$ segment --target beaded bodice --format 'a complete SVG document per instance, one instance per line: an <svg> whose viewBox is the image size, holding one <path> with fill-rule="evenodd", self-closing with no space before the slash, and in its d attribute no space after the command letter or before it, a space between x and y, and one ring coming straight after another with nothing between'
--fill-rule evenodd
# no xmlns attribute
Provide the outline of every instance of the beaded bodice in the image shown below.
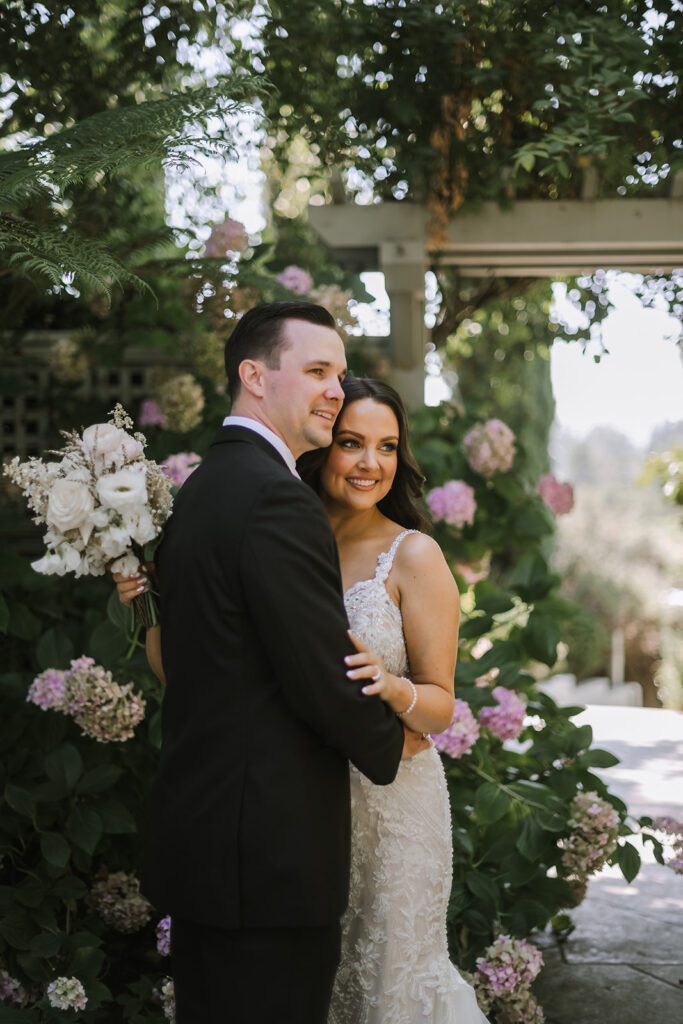
<svg viewBox="0 0 683 1024"><path fill-rule="evenodd" d="M402 676L408 673L409 668L400 610L392 600L386 588L386 583L399 545L405 536L418 531L404 530L394 540L389 550L379 554L375 575L369 579L358 581L344 593L344 601L352 633L383 657L386 670L392 674Z"/></svg>

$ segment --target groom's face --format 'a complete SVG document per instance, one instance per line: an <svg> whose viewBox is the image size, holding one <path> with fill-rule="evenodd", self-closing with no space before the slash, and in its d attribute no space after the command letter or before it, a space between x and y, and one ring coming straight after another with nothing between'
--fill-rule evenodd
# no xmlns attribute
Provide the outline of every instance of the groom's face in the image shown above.
<svg viewBox="0 0 683 1024"><path fill-rule="evenodd" d="M343 342L334 329L304 321L292 319L285 321L282 329L284 344L280 352L279 369L264 369L265 392L263 409L274 429L280 434L296 457L309 450L330 446L332 439L332 429L344 399L341 381L346 373L346 360Z"/></svg>

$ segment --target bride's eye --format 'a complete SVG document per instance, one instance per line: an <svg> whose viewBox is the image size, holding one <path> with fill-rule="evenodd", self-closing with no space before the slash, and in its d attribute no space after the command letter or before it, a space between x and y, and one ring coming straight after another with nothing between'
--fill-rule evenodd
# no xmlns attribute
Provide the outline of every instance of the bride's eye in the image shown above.
<svg viewBox="0 0 683 1024"><path fill-rule="evenodd" d="M340 439L338 443L341 447L348 448L356 448L359 446L359 442L353 439L347 438L345 439Z"/></svg>
<svg viewBox="0 0 683 1024"><path fill-rule="evenodd" d="M397 451L397 445L393 443L387 443L381 447L381 450L386 453L392 453Z"/></svg>

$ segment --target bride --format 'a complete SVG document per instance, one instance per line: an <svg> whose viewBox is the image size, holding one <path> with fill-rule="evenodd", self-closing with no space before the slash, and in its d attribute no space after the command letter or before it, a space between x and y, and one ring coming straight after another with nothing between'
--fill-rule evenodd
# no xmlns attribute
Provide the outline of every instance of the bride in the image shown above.
<svg viewBox="0 0 683 1024"><path fill-rule="evenodd" d="M357 653L348 657L348 678L365 681L363 692L385 700L408 727L424 734L443 731L451 721L454 706L453 685L459 615L458 589L437 543L420 531L423 520L412 499L420 495L423 479L408 446L406 414L399 395L389 385L369 379L347 378L343 383L345 401L336 423L331 447L304 455L297 465L303 479L316 489L324 504L337 540L347 613ZM352 822L350 901L342 922L342 951L327 1024L487 1024L472 990L449 961L445 926L452 867L451 824L446 782L440 756L427 738L422 752L402 762L393 784L376 787L351 766ZM144 579L115 577L121 599L127 604L145 585ZM153 669L162 677L159 629L148 633L148 656Z"/></svg>

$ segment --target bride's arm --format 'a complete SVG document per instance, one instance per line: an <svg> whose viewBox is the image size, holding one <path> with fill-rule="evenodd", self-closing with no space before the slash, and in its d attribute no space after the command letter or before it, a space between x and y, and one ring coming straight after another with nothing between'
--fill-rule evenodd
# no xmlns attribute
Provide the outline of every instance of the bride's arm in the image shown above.
<svg viewBox="0 0 683 1024"><path fill-rule="evenodd" d="M414 693L409 681L386 672L377 656L366 650L368 658L361 654L351 657L358 674L350 673L352 678L370 677L362 692L369 694L376 693L389 704L407 726L418 732L442 732L451 722L454 710L454 672L456 659L460 609L457 586L438 545L426 535L416 534L405 539L398 549L390 580L398 592L412 682L416 687L417 700L409 713L405 713L413 703ZM377 682L371 682L371 676L380 667L382 672Z"/></svg>
<svg viewBox="0 0 683 1024"><path fill-rule="evenodd" d="M158 624L146 629L145 644L147 660L152 670L159 680L165 685L166 681L162 663L161 650L161 628ZM148 580L145 576L126 577L120 574L114 573L113 578L116 584L119 598L124 605L129 606L134 598L145 590L148 585Z"/></svg>

